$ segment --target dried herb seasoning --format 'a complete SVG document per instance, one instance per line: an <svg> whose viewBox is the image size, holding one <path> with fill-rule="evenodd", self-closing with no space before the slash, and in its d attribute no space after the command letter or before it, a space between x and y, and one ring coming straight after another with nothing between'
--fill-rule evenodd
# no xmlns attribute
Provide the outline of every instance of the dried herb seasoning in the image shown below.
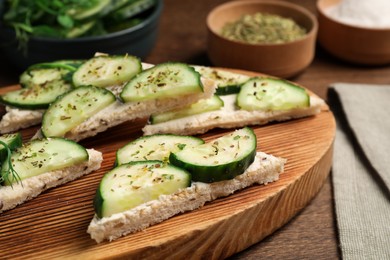
<svg viewBox="0 0 390 260"><path fill-rule="evenodd" d="M275 44L295 41L305 36L307 32L306 29L299 25L292 19L273 14L263 13L258 12L252 15L244 15L238 20L224 25L221 31L221 35L226 38L237 41L253 44Z"/></svg>

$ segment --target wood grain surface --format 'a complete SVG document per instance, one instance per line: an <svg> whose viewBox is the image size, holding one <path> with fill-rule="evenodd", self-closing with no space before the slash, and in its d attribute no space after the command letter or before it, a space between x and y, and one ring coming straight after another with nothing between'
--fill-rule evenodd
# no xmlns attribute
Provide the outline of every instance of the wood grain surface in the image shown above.
<svg viewBox="0 0 390 260"><path fill-rule="evenodd" d="M7 249L0 257L49 259L58 258L76 258L80 259L119 258L159 259L170 258L210 258L215 259L227 257L245 249L261 240L286 223L305 206L321 188L330 171L335 125L333 114L325 105L319 115L302 119L253 128L258 138L258 150L288 159L285 170L279 181L266 185L257 185L238 192L228 197L214 201L197 210L179 215L145 230L114 241L96 244L85 231L93 215L92 199L102 175L113 167L115 152L119 147L140 136L145 120L140 120L118 126L93 138L86 139L80 143L88 148L94 148L103 152L104 160L101 169L80 179L48 191L33 200L0 215L0 244ZM227 133L229 130L216 129L200 136L208 141ZM36 132L37 126L22 131L23 138L27 140ZM1 93L16 87L0 89Z"/></svg>
<svg viewBox="0 0 390 260"><path fill-rule="evenodd" d="M234 255L228 259L281 259L285 260L294 259L340 259L340 254L338 245L336 221L333 202L331 178L328 177L324 185L311 202L290 220L287 224L258 243L243 251ZM207 30L205 22L208 13L216 6L231 0L208 0L188 1L164 0L164 7L159 26L159 37L153 50L144 61L155 64L168 61L181 61L191 64L212 65L207 56ZM315 58L312 64L302 73L292 79L308 88L325 100L329 85L335 82L367 83L376 84L390 84L390 65L373 67L359 66L341 61L328 53L317 44ZM0 52L0 88L17 83L19 74L16 70L9 65L9 61ZM285 0L299 5L316 14L316 0Z"/></svg>

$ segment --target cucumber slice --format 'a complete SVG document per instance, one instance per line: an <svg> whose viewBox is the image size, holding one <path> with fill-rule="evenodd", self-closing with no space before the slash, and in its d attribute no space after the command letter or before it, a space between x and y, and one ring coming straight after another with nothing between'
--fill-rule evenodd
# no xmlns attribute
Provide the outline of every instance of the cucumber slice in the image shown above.
<svg viewBox="0 0 390 260"><path fill-rule="evenodd" d="M85 22L80 24L76 27L74 27L67 32L65 37L68 38L75 38L79 37L89 31L97 22L96 20L92 20L92 21Z"/></svg>
<svg viewBox="0 0 390 260"><path fill-rule="evenodd" d="M254 78L242 85L241 90L237 97L237 104L241 109L248 110L288 110L298 108L310 107L310 98L305 89L301 87L284 80L269 78Z"/></svg>
<svg viewBox="0 0 390 260"><path fill-rule="evenodd" d="M22 145L22 138L20 133L15 133L11 134L7 134L0 136L0 141L6 144L11 151L14 150ZM2 164L7 157L7 150L0 142L0 163Z"/></svg>
<svg viewBox="0 0 390 260"><path fill-rule="evenodd" d="M94 200L94 206L96 214L99 218L108 217L113 214L126 211L146 202L157 199L161 195L174 193L191 185L191 177L189 173L184 170L171 165L165 164L159 161L142 161L140 162L133 162L119 166L104 175L97 190Z"/></svg>
<svg viewBox="0 0 390 260"><path fill-rule="evenodd" d="M223 70L200 66L193 66L203 77L208 78L215 81L217 85L216 94L219 95L227 95L239 93L241 85L250 79L250 77L245 75L240 74Z"/></svg>
<svg viewBox="0 0 390 260"><path fill-rule="evenodd" d="M50 106L43 115L42 126L42 134L46 137L62 137L69 131L96 113L115 102L116 98L111 92L105 89L91 86L84 86L75 89L61 96L53 103Z"/></svg>
<svg viewBox="0 0 390 260"><path fill-rule="evenodd" d="M129 143L123 147L118 150L116 154L116 165L119 165L133 161L138 161L157 160L161 161L168 162L170 153L179 151L188 146L194 146L199 145L205 143L202 139L194 137L188 136L182 136L167 134L158 134L154 135L141 137Z"/></svg>
<svg viewBox="0 0 390 260"><path fill-rule="evenodd" d="M111 19L115 21L121 21L132 18L133 17L149 9L155 5L156 4L156 0L132 0L134 1L129 1L129 3L128 4L113 12L108 16Z"/></svg>
<svg viewBox="0 0 390 260"><path fill-rule="evenodd" d="M19 81L23 88L30 88L39 86L43 86L49 82L62 81L64 77L71 71L75 71L74 67L66 64L52 63L39 63L41 64L36 64L32 66L21 74Z"/></svg>
<svg viewBox="0 0 390 260"><path fill-rule="evenodd" d="M251 128L246 127L235 131L225 136L223 136L208 143L193 147L186 147L181 151L171 154L169 159L171 164L189 171L192 176L192 181L196 181L209 183L214 182L231 179L243 173L255 159L257 142L256 140L256 136Z"/></svg>
<svg viewBox="0 0 390 260"><path fill-rule="evenodd" d="M60 69L69 70L62 73L60 73L60 76L62 76L68 72L70 71L74 71L77 69L76 68L72 63L72 61L67 61L63 60L65 61L59 61L43 63L40 63L32 65L25 71L30 73L30 75L33 70L48 69ZM43 71L39 74L45 74L48 72ZM41 75L40 75L41 77L43 76ZM61 77L56 77L59 78Z"/></svg>
<svg viewBox="0 0 390 260"><path fill-rule="evenodd" d="M73 18L77 20L82 20L99 14L111 4L111 0L97 0L95 4L91 7L83 9L70 9L67 14L71 16Z"/></svg>
<svg viewBox="0 0 390 260"><path fill-rule="evenodd" d="M79 60L75 59L77 60L58 60L54 62L50 63L53 64L53 63L60 66L62 66L63 65L68 67L70 66L74 68L74 70L75 70L83 64L86 60L81 59Z"/></svg>
<svg viewBox="0 0 390 260"><path fill-rule="evenodd" d="M200 78L200 74L191 67L182 63L162 63L140 73L129 82L124 87L120 96L124 102L141 101L156 99L162 99L170 97L175 97L195 93L203 92L203 86Z"/></svg>
<svg viewBox="0 0 390 260"><path fill-rule="evenodd" d="M52 138L48 139L39 139L23 144L24 145L14 151L11 156L12 166L22 180L47 172L62 169L88 160L89 158L88 154L85 148L75 142L59 138ZM2 176L4 180L3 185L11 185L17 181L13 176ZM6 172L9 167L7 163L3 163L2 169Z"/></svg>
<svg viewBox="0 0 390 260"><path fill-rule="evenodd" d="M58 81L54 80L41 85L33 86L35 87L24 88L14 91L8 92L0 97L0 102L10 106L16 107L24 109L46 109L50 104L56 100L57 96L67 92L72 89L71 85L66 83L63 81Z"/></svg>
<svg viewBox="0 0 390 260"><path fill-rule="evenodd" d="M149 120L151 124L156 124L172 120L198 114L217 110L224 106L223 100L219 96L215 95L208 99L203 99L182 109L178 109L159 114L152 115Z"/></svg>
<svg viewBox="0 0 390 260"><path fill-rule="evenodd" d="M77 70L73 75L73 82L76 87L84 85L92 85L98 87L106 87L116 85L120 85L128 81L132 78L138 73L142 70L141 61L136 57L128 55L122 56L97 56L90 59L80 66Z"/></svg>

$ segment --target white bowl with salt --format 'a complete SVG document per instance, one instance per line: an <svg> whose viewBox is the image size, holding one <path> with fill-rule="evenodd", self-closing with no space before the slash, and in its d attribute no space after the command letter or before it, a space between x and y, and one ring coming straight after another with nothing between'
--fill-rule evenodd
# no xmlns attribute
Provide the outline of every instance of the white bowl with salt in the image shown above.
<svg viewBox="0 0 390 260"><path fill-rule="evenodd" d="M390 0L319 0L317 3L319 24L318 41L328 52L341 59L352 63L368 65L379 65L390 64Z"/></svg>

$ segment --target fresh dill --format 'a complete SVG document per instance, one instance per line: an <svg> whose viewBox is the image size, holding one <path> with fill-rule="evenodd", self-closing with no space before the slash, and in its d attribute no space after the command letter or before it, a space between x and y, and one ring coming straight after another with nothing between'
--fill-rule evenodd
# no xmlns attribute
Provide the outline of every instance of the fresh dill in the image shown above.
<svg viewBox="0 0 390 260"><path fill-rule="evenodd" d="M0 145L1 145L5 148L7 153L6 157L4 161L0 167L0 182L1 184L4 180L5 181L11 184L11 188L12 187L12 183L16 181L16 183L22 182L21 181L21 179L17 172L14 169L12 163L11 157L12 153L11 150L8 145L4 142L0 140Z"/></svg>

